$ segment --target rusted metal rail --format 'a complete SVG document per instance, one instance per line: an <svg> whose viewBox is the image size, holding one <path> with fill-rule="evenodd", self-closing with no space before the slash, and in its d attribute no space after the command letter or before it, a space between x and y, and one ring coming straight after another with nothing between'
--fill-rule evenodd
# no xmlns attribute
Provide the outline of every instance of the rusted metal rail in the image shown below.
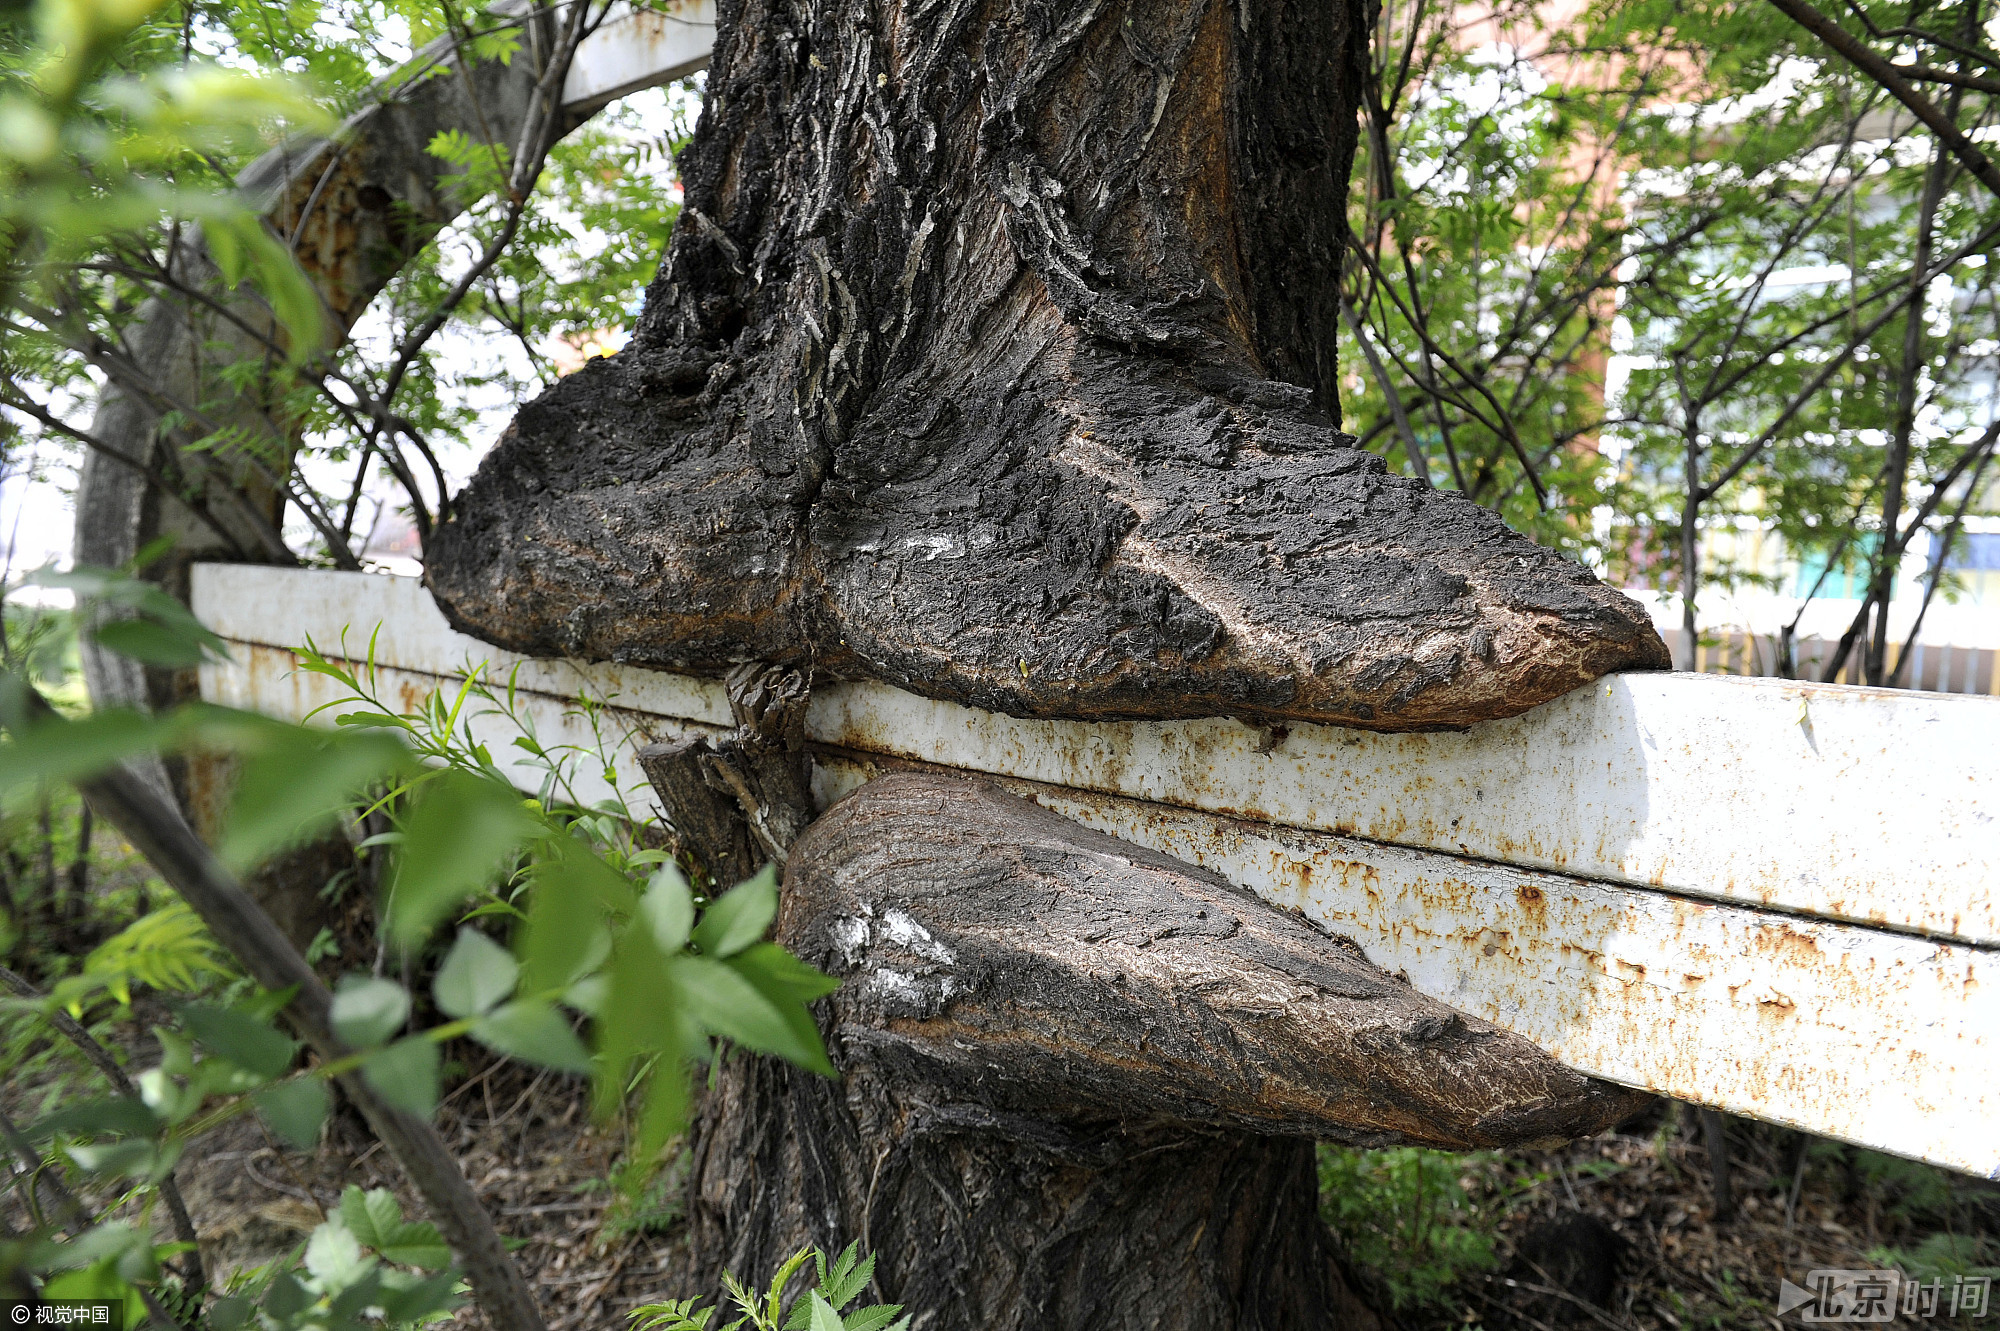
<svg viewBox="0 0 2000 1331"><path fill-rule="evenodd" d="M1685 674L1610 677L1524 716L1455 734L1388 736L1316 726L1261 729L1230 720L1127 723L1024 722L861 682L818 689L809 718L818 796L829 800L887 767L919 763L980 772L1076 820L1200 865L1355 939L1375 962L1428 993L1531 1038L1568 1064L1611 1080L1989 1177L2000 1177L2000 839L1992 795L2000 700ZM483 663L496 681L517 668L518 697L547 743L590 741L574 700L595 697L630 735L662 738L731 724L719 684L643 669L518 658L452 632L413 579L210 564L194 572L195 611L233 645L234 661L203 668L205 697L293 718L336 698L327 680L294 672L296 643L361 655L372 633L384 694L407 705ZM630 792L646 789L628 743L614 755L614 778ZM512 752L504 717L476 721L496 754ZM610 793L587 771L585 798Z"/></svg>

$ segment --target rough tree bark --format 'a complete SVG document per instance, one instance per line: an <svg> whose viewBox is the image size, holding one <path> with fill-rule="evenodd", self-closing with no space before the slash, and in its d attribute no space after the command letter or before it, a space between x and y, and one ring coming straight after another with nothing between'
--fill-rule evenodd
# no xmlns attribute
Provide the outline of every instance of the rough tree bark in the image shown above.
<svg viewBox="0 0 2000 1331"><path fill-rule="evenodd" d="M724 4L702 120L682 164L687 202L631 343L526 407L431 540L427 580L454 623L503 646L723 675L747 662L885 680L930 696L1037 717L1233 716L1402 730L1460 726L1524 710L1610 670L1669 664L1642 610L1461 497L1396 477L1337 430L1337 284L1368 14L1360 2L1273 6L1250 0L739 0ZM1310 1138L1471 1146L1543 1141L1600 1129L1637 1102L1376 973L1355 951L1205 874L1093 834L982 786L909 775L880 780L834 808L791 849L780 939L851 980L827 1006L839 1084L748 1058L721 1067L695 1132L692 1289L711 1288L720 1268L759 1277L802 1241L861 1241L882 1253L881 1285L932 1328L1325 1327L1369 1322L1347 1294L1316 1216ZM741 860L752 833L727 830L724 766L761 761L755 723L713 747L648 755L712 867Z"/></svg>
<svg viewBox="0 0 2000 1331"><path fill-rule="evenodd" d="M1371 967L1357 947L1204 872L1101 835L974 779L922 772L883 776L834 806L793 849L777 936L804 958L846 979L823 1023L843 1079L833 1084L769 1060L732 1062L704 1104L691 1177L692 1287L713 1288L721 1270L765 1272L808 1241L835 1248L857 1237L878 1253L881 1286L933 1328L1321 1328L1374 1322L1347 1288L1318 1215L1312 1139L1470 1148L1549 1143L1603 1128L1635 1112L1647 1098L1570 1072L1524 1040L1458 1014Z"/></svg>
<svg viewBox="0 0 2000 1331"><path fill-rule="evenodd" d="M745 659L808 665L819 674L860 674L1013 714L1074 716L1227 714L1404 729L1456 726L1523 710L1609 670L1669 664L1641 609L1461 497L1396 477L1334 428L1336 289L1366 24L1361 4L1278 6L1235 0L745 0L723 7L703 118L683 162L687 204L630 346L526 407L431 542L429 582L457 625L504 646L718 673Z"/></svg>

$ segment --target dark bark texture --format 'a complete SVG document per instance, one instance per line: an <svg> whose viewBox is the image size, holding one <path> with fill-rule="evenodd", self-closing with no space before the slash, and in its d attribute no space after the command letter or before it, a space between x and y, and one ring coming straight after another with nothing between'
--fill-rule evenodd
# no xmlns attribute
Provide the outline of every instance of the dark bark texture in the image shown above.
<svg viewBox="0 0 2000 1331"><path fill-rule="evenodd" d="M680 851L703 870L713 886L725 888L750 877L765 863L786 864L789 850L812 819L804 725L810 684L799 671L751 664L731 671L725 685L737 728L734 733L649 745L638 751L638 761L658 797Z"/></svg>
<svg viewBox="0 0 2000 1331"><path fill-rule="evenodd" d="M981 781L927 772L884 776L832 807L791 850L778 939L846 981L822 1017L843 1080L832 1084L768 1060L732 1059L703 1105L691 1184L692 1278L711 1289L722 1271L765 1272L807 1241L835 1247L857 1238L879 1255L879 1284L931 1328L1322 1328L1375 1325L1346 1288L1318 1213L1311 1140L1474 1148L1544 1143L1598 1130L1634 1113L1647 1099L1565 1069L1525 1041L1449 1010L1372 967L1355 946L1202 871L1093 832Z"/></svg>
<svg viewBox="0 0 2000 1331"><path fill-rule="evenodd" d="M1213 0L725 0L702 121L683 162L687 203L631 344L525 407L431 543L429 582L454 623L496 644L716 674L750 659L886 680L921 693L1021 715L1297 718L1396 730L1460 726L1526 709L1610 670L1668 664L1641 609L1461 497L1394 476L1336 428L1336 292L1367 22L1360 3L1282 5Z"/></svg>

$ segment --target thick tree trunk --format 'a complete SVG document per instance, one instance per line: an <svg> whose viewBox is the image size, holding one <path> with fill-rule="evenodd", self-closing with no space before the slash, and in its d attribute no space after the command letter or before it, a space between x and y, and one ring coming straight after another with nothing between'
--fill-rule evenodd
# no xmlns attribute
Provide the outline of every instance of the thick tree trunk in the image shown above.
<svg viewBox="0 0 2000 1331"><path fill-rule="evenodd" d="M1610 670L1669 663L1642 610L1460 496L1394 477L1337 428L1336 297L1368 13L1360 1L1282 6L1247 0L742 0L724 5L702 122L682 164L687 203L631 344L526 407L430 543L428 581L454 623L504 646L724 675L743 661L885 680L923 694L1021 715L1294 718L1394 730L1460 726L1524 710ZM860 1240L880 1252L882 1289L936 1329L1361 1326L1315 1215L1310 1139L1479 1146L1557 1139L1605 1126L1638 1102L1382 976L1350 947L1208 875L1095 834L978 784L900 775L850 796L791 847L781 939L849 981L828 1004L837 1085L745 1058L721 1067L695 1134L694 1287L712 1289L721 1269L759 1279L801 1243ZM731 765L760 762L755 727L710 749L651 753L651 770L699 774L667 794L712 869L754 852L714 814Z"/></svg>
<svg viewBox="0 0 2000 1331"><path fill-rule="evenodd" d="M1565 1139L1628 1117L1645 1098L1565 1070L1523 1040L1453 1012L1371 967L1355 947L1204 872L1119 842L969 778L905 772L880 779L833 807L792 850L779 939L844 980L824 1024L843 1079L830 1083L769 1060L731 1059L703 1107L692 1181L693 1287L714 1289L721 1270L765 1273L806 1242L835 1248L857 1238L878 1253L880 1286L932 1328L1327 1328L1374 1324L1346 1288L1319 1218L1311 1139L1474 1148Z"/></svg>
<svg viewBox="0 0 2000 1331"><path fill-rule="evenodd" d="M468 631L517 649L628 660L718 675L743 659L810 665L1019 715L1300 717L1394 730L1454 726L1523 710L1611 669L1668 664L1641 609L1468 501L1397 477L1334 428L1336 291L1367 16L1361 4L1267 5L1244 0L745 0L724 8L703 120L683 163L688 202L630 348L571 377L521 414L432 542L428 576L447 614Z"/></svg>

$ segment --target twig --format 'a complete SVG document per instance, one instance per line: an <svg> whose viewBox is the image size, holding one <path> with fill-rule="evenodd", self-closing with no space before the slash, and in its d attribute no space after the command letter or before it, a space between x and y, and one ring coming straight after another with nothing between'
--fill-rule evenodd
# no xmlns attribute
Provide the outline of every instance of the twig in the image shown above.
<svg viewBox="0 0 2000 1331"><path fill-rule="evenodd" d="M596 1287L579 1299L579 1313L575 1321L578 1325L587 1325L610 1286L621 1272L638 1246L635 1242L628 1240L610 1269L600 1281Z"/></svg>
<svg viewBox="0 0 2000 1331"><path fill-rule="evenodd" d="M9 1116L0 1110L0 1131L26 1171L15 1175L17 1187L25 1177L29 1182L26 1190L43 1189L54 1200L61 1217L61 1223L75 1238L95 1223L89 1212L61 1180L59 1174L45 1168L32 1146ZM181 1325L158 1302L152 1291L144 1286L136 1286L137 1290L149 1313L159 1323L171 1327ZM36 1209L31 1195L28 1199L31 1211Z"/></svg>
<svg viewBox="0 0 2000 1331"><path fill-rule="evenodd" d="M1883 87L1935 133L1940 141L1975 178L2000 197L2000 169L1953 121L1946 112L1912 86L1891 63L1804 0L1769 0L1771 4L1821 40L1826 46Z"/></svg>

